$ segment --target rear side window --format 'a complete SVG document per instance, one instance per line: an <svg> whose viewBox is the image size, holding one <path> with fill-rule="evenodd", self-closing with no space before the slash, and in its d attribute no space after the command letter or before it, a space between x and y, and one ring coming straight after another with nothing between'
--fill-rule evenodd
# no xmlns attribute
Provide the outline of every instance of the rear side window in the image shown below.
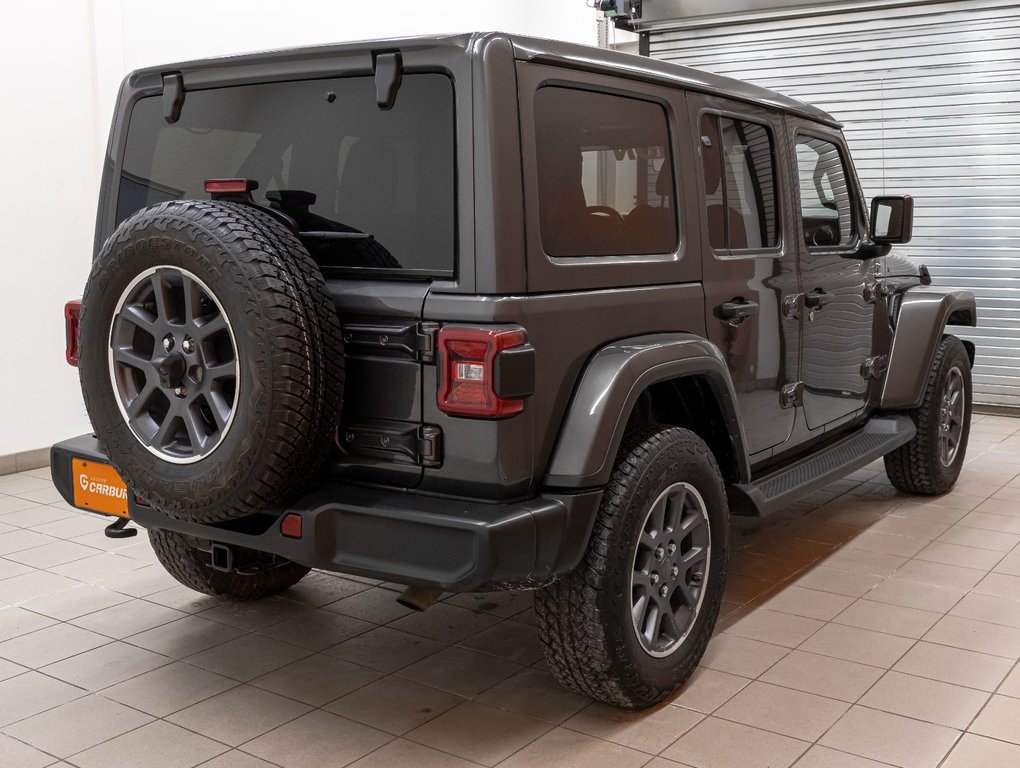
<svg viewBox="0 0 1020 768"><path fill-rule="evenodd" d="M666 112L661 105L642 100L562 87L548 86L538 89L535 99L535 118L541 239L546 253L555 256L637 255L673 253L678 245L675 186Z"/></svg>
<svg viewBox="0 0 1020 768"><path fill-rule="evenodd" d="M708 113L701 119L701 142L707 218L711 245L714 249L732 251L775 248L780 239L780 219L775 177L774 144L771 132L764 124Z"/></svg>
<svg viewBox="0 0 1020 768"><path fill-rule="evenodd" d="M830 141L814 136L798 134L796 138L796 152L803 232L806 245L821 247L846 246L853 241L855 234L853 226L853 199L844 164L838 146Z"/></svg>
<svg viewBox="0 0 1020 768"><path fill-rule="evenodd" d="M405 74L393 109L378 110L372 77L260 84L187 92L179 122L167 125L160 96L140 99L131 113L117 207L118 223L138 209L171 199L208 199L203 186L206 179L243 177L258 181L255 200L294 217L302 231L367 233L372 238L304 239L315 260L325 267L401 270L401 274L452 275L455 257L454 98L452 81L442 74L414 73Z"/></svg>

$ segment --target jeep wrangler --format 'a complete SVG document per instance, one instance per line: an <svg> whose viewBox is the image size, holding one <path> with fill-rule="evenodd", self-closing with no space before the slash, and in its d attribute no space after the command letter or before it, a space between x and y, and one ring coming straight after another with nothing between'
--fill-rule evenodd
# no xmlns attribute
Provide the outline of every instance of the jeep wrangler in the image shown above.
<svg viewBox="0 0 1020 768"><path fill-rule="evenodd" d="M98 207L94 261L82 300L67 305L68 361L77 364L93 432L52 447L52 478L68 504L117 517L108 533L129 536L128 520L147 530L156 555L175 579L200 592L246 601L286 590L314 567L409 585L404 598L424 609L443 592L531 589L549 666L565 685L611 704L641 708L667 697L691 675L712 635L726 579L729 515L764 515L882 456L891 482L906 493L939 494L951 489L964 463L970 421L973 344L947 334L947 326L974 326L976 301L967 292L933 288L927 270L889 251L912 237L912 198L879 196L866 206L839 123L819 109L753 85L635 56L495 33L310 47L133 71L123 82L113 123Z"/></svg>

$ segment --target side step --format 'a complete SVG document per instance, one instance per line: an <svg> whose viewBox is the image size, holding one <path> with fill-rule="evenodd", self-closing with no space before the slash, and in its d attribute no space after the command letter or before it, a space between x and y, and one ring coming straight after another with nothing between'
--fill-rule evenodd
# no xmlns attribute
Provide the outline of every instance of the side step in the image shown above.
<svg viewBox="0 0 1020 768"><path fill-rule="evenodd" d="M748 484L730 486L731 504L737 514L742 510L751 515L765 515L783 508L788 504L872 462L911 440L917 431L913 421L908 416L876 416L862 427L821 450L810 454L801 460Z"/></svg>

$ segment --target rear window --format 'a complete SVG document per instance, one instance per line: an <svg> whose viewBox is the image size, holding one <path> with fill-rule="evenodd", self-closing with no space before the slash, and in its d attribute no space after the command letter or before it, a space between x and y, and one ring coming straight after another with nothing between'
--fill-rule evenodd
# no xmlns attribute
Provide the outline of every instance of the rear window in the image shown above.
<svg viewBox="0 0 1020 768"><path fill-rule="evenodd" d="M172 199L209 199L202 186L207 178L248 178L258 181L255 200L294 217L302 231L367 233L372 238L306 238L305 243L322 267L400 270L404 274L451 275L455 264L454 94L452 81L439 73L405 74L393 109L377 109L374 82L370 76L254 85L187 92L179 122L169 126L164 119L161 96L139 99L131 114L117 207L118 223L141 208Z"/></svg>
<svg viewBox="0 0 1020 768"><path fill-rule="evenodd" d="M637 99L549 85L536 91L535 110L541 240L546 253L553 256L634 255L674 253L678 239L674 177L665 109L658 104Z"/></svg>

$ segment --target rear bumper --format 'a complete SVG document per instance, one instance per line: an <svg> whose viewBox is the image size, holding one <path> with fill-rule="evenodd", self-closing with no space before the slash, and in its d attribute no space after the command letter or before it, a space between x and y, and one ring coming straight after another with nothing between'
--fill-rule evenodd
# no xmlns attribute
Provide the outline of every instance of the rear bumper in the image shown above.
<svg viewBox="0 0 1020 768"><path fill-rule="evenodd" d="M361 486L326 479L310 487L307 493L287 505L234 522L212 525L183 522L136 503L129 492L129 514L140 527L172 530L206 540L275 554L310 567L453 591L472 591L536 587L574 569L584 552L602 493L550 494L511 504L499 504ZM72 457L108 463L108 457L91 434L60 442L51 448L51 473L56 487L68 503L74 505ZM284 537L279 524L288 513L302 516L302 539Z"/></svg>

